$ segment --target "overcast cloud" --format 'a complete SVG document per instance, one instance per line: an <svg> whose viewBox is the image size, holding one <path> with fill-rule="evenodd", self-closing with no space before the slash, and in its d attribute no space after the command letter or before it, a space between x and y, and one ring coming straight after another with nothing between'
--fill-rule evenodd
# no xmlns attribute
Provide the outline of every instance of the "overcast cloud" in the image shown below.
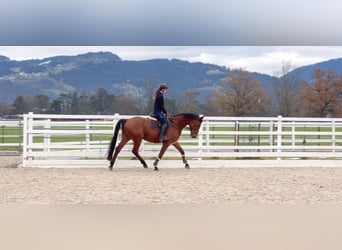
<svg viewBox="0 0 342 250"><path fill-rule="evenodd" d="M64 45L128 45L132 46L207 45L230 45L247 46L298 45L340 45L342 41L342 35L340 25L342 21L341 9L342 5L341 0L288 0L284 1L270 0L176 0L171 1L149 0L99 0L95 1L83 0L5 0L0 2L0 45L37 45L41 46Z"/></svg>
<svg viewBox="0 0 342 250"><path fill-rule="evenodd" d="M51 46L0 46L0 55L6 56L13 60L36 59L41 59L61 55L75 55L90 52L108 51L117 55L123 60L141 60L161 58L185 60L191 62L197 62L210 63L228 67L232 69L238 68L242 68L249 71L275 75L279 72L284 62L289 62L294 67L298 67L337 58L342 58L342 46Z"/></svg>

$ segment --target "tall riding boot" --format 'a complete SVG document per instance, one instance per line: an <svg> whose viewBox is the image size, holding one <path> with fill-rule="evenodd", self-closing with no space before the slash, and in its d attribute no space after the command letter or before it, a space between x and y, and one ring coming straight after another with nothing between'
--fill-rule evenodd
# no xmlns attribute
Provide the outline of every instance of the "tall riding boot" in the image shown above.
<svg viewBox="0 0 342 250"><path fill-rule="evenodd" d="M160 134L159 139L161 142L169 139L167 137L166 134L166 133L168 125L169 124L163 124L160 129Z"/></svg>

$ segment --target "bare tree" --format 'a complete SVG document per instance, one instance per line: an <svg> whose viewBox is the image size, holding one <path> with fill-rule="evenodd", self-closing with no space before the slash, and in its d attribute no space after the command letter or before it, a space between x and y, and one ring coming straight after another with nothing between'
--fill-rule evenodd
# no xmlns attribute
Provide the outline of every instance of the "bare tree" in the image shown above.
<svg viewBox="0 0 342 250"><path fill-rule="evenodd" d="M253 78L252 74L247 71L240 69L231 72L229 78L222 81L222 85L219 91L215 92L213 98L214 104L217 110L223 115L241 116L256 115L262 115L268 109L268 105L265 96L264 91L261 89L259 81Z"/></svg>
<svg viewBox="0 0 342 250"><path fill-rule="evenodd" d="M140 108L138 104L132 96L133 95L127 94L122 95L116 96L114 102L112 103L112 107L113 113L125 114L132 115L139 114Z"/></svg>
<svg viewBox="0 0 342 250"><path fill-rule="evenodd" d="M153 109L154 99L153 101L153 96L157 88L155 83L153 82L149 82L145 84L142 89L143 89L141 98L139 101L139 105L142 109L142 114L143 114L147 115L151 113Z"/></svg>
<svg viewBox="0 0 342 250"><path fill-rule="evenodd" d="M283 62L281 70L278 74L279 75L279 79L276 83L274 87L274 94L276 98L275 101L275 111L277 115L287 116L286 117L298 115L299 111L299 93L302 87L302 85L295 74L288 74L293 68L290 62Z"/></svg>
<svg viewBox="0 0 342 250"><path fill-rule="evenodd" d="M323 117L332 114L336 116L339 112L339 108L341 104L342 82L342 76L336 74L331 70L326 71L319 69L315 69L313 74L314 82L312 83L305 82L306 87L301 91L301 108L302 106L301 114L305 116L316 116Z"/></svg>
<svg viewBox="0 0 342 250"><path fill-rule="evenodd" d="M33 108L35 112L40 113L45 113L49 110L50 104L49 97L45 95L41 94L40 95L36 95L34 98L34 106Z"/></svg>
<svg viewBox="0 0 342 250"><path fill-rule="evenodd" d="M197 97L199 94L199 92L195 90L189 90L183 94L178 104L178 110L179 112L190 113L196 113L196 114L200 113L200 105L197 99Z"/></svg>

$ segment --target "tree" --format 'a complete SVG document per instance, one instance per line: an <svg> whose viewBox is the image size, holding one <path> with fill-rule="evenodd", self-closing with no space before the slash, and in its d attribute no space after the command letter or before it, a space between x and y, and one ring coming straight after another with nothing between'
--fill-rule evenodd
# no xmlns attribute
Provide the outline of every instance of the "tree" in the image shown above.
<svg viewBox="0 0 342 250"><path fill-rule="evenodd" d="M138 100L140 104L139 105L142 109L142 114L150 114L153 110L154 101L153 97L155 92L157 89L156 84L153 82L147 82L143 88L142 96L141 98L143 99Z"/></svg>
<svg viewBox="0 0 342 250"><path fill-rule="evenodd" d="M57 100L53 100L51 104L50 105L49 112L53 114L61 114L62 112L62 103L58 98Z"/></svg>
<svg viewBox="0 0 342 250"><path fill-rule="evenodd" d="M175 114L179 113L179 112L177 108L176 101L174 97L165 97L165 107L169 115L170 114Z"/></svg>
<svg viewBox="0 0 342 250"><path fill-rule="evenodd" d="M71 114L79 114L79 109L80 111L79 104L79 97L77 93L75 92L71 92L73 93L69 94L70 102L70 110L68 112Z"/></svg>
<svg viewBox="0 0 342 250"><path fill-rule="evenodd" d="M33 106L34 112L40 113L44 113L48 111L50 106L49 97L45 95L36 95L34 98L34 102Z"/></svg>
<svg viewBox="0 0 342 250"><path fill-rule="evenodd" d="M67 94L64 93L60 94L60 95L57 100L60 104L60 110L62 114L78 114L79 112L79 97L77 93L75 92L71 92Z"/></svg>
<svg viewBox="0 0 342 250"><path fill-rule="evenodd" d="M0 118L1 118L9 114L10 113L10 109L9 105L4 102L0 101Z"/></svg>
<svg viewBox="0 0 342 250"><path fill-rule="evenodd" d="M96 99L95 96L89 93L82 95L79 98L79 114L91 114L89 115L97 114L95 105L93 104L96 103Z"/></svg>
<svg viewBox="0 0 342 250"><path fill-rule="evenodd" d="M32 96L27 94L23 94L23 95L18 96L14 101L12 105L12 113L15 114L23 114L32 111L33 102L33 98Z"/></svg>
<svg viewBox="0 0 342 250"><path fill-rule="evenodd" d="M281 115L286 117L298 115L299 111L299 93L301 89L301 85L299 81L295 75L289 73L293 68L290 62L284 62L282 66L281 72L278 73L279 77L274 87L274 94L276 103L275 112L277 115Z"/></svg>
<svg viewBox="0 0 342 250"><path fill-rule="evenodd" d="M96 93L95 97L93 99L92 105L94 105L94 107L96 114L103 114L110 113L111 102L112 100L105 89L101 88L99 88Z"/></svg>
<svg viewBox="0 0 342 250"><path fill-rule="evenodd" d="M220 114L224 115L237 116L246 116L253 115L255 116L264 114L267 111L268 107L264 92L263 91L260 86L260 82L253 78L252 74L242 69L231 71L230 76L226 79L222 81L221 87L218 91L214 93L213 99L214 105Z"/></svg>
<svg viewBox="0 0 342 250"><path fill-rule="evenodd" d="M337 75L331 70L326 71L319 69L314 69L313 76L314 82L312 83L305 82L305 88L301 91L300 95L301 99L301 115L308 116L313 116L324 117L331 114L336 116L341 114L339 109L342 101L341 97L342 89L342 76Z"/></svg>
<svg viewBox="0 0 342 250"><path fill-rule="evenodd" d="M179 112L188 113L192 113L199 114L201 109L200 106L199 101L198 103L197 97L199 94L199 92L195 90L190 90L186 92L185 92L180 99L178 106L178 110Z"/></svg>
<svg viewBox="0 0 342 250"><path fill-rule="evenodd" d="M115 113L133 115L138 114L140 108L135 101L135 100L132 96L128 94L129 95L120 95L115 97L115 101L113 102L111 106L112 108L112 113Z"/></svg>

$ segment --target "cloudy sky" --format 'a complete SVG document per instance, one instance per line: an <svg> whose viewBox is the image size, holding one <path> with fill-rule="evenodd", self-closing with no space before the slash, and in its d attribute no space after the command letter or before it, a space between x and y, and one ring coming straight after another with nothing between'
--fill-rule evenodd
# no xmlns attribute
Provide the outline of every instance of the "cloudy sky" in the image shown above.
<svg viewBox="0 0 342 250"><path fill-rule="evenodd" d="M284 1L272 0L182 0L163 1L159 0L52 0L5 0L0 2L0 44L5 45L132 45L140 46L144 45L163 46L184 45L236 45L240 46L253 45L341 45L342 39L341 27L342 19L341 11L342 5L342 0L288 0Z"/></svg>
<svg viewBox="0 0 342 250"><path fill-rule="evenodd" d="M40 59L60 55L75 55L90 52L109 51L117 55L123 60L140 60L160 58L175 59L173 58L194 62L211 63L232 68L242 68L250 71L275 75L279 72L283 63L290 63L294 67L298 67L336 58L342 58L342 46L0 46L0 55L6 56L13 60Z"/></svg>
<svg viewBox="0 0 342 250"><path fill-rule="evenodd" d="M149 0L99 0L95 1L85 0L5 0L0 3L0 54L17 60L49 57L59 55L73 55L87 52L108 51L115 53L124 60L140 60L158 58L175 58L193 62L197 61L270 74L274 74L279 70L284 62L289 62L295 67L311 64L330 59L342 57L342 34L341 30L342 16L342 0L289 0L285 1L269 0L175 0L171 1Z"/></svg>

